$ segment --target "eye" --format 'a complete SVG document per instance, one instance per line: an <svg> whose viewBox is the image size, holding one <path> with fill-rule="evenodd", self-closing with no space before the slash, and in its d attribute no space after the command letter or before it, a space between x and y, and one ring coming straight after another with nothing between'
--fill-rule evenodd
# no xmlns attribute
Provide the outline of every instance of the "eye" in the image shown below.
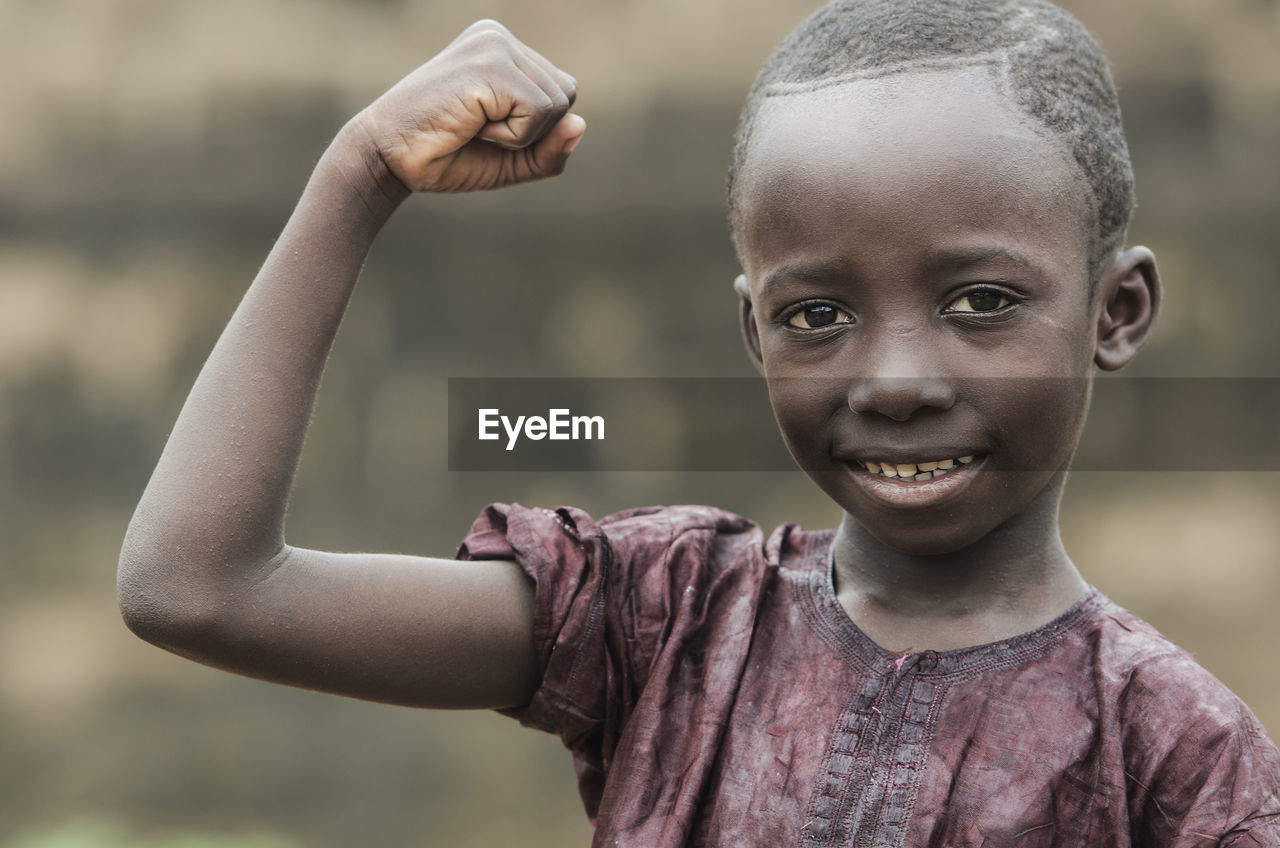
<svg viewBox="0 0 1280 848"><path fill-rule="evenodd" d="M814 330L841 324L848 324L853 322L853 317L845 311L830 305L821 303L811 303L802 306L787 317L786 322L789 326L804 330Z"/></svg>
<svg viewBox="0 0 1280 848"><path fill-rule="evenodd" d="M1010 305L1012 301L1009 297L997 290L988 288L972 290L952 301L943 312L950 313L989 313L996 312Z"/></svg>

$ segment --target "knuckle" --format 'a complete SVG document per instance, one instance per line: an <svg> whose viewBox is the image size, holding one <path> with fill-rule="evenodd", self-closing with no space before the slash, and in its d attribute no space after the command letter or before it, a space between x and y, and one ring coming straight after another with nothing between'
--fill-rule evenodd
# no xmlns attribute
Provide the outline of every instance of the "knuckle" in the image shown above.
<svg viewBox="0 0 1280 848"><path fill-rule="evenodd" d="M497 57L511 54L513 48L511 39L505 32L492 29L478 29L473 32L469 32L464 41L467 48L479 54Z"/></svg>
<svg viewBox="0 0 1280 848"><path fill-rule="evenodd" d="M525 93L523 98L528 108L534 115L543 116L555 110L558 101L541 89L532 88Z"/></svg>
<svg viewBox="0 0 1280 848"><path fill-rule="evenodd" d="M496 20L489 18L483 18L470 25L465 32L470 33L484 31L492 31L504 33L510 32L506 27Z"/></svg>
<svg viewBox="0 0 1280 848"><path fill-rule="evenodd" d="M493 96L495 92L493 85L490 81L482 78L473 78L460 83L457 87L455 98L458 104L465 108L475 103L484 101Z"/></svg>

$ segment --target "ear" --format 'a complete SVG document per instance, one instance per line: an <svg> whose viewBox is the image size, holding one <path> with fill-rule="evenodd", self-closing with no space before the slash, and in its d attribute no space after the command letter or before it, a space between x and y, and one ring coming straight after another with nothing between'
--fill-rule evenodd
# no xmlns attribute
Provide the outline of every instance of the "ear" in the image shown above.
<svg viewBox="0 0 1280 848"><path fill-rule="evenodd" d="M1099 307L1094 361L1098 367L1106 371L1115 371L1129 363L1146 342L1153 328L1162 297L1161 284L1153 253L1145 247L1133 247L1116 254L1111 265L1102 275L1098 283L1097 295Z"/></svg>
<svg viewBox="0 0 1280 848"><path fill-rule="evenodd" d="M757 372L764 376L764 369L758 330L755 322L748 281L745 276L740 274L736 278L733 285L740 298L740 327L747 352Z"/></svg>

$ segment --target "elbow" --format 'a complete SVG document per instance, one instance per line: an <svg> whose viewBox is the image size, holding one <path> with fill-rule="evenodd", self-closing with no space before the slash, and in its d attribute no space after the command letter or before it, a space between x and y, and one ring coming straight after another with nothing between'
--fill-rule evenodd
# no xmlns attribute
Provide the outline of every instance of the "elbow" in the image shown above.
<svg viewBox="0 0 1280 848"><path fill-rule="evenodd" d="M215 592L175 555L165 553L162 546L143 545L131 534L126 537L117 566L117 600L124 623L131 632L148 642L177 653L187 653L193 645L207 639L216 626L220 605Z"/></svg>
<svg viewBox="0 0 1280 848"><path fill-rule="evenodd" d="M117 567L117 600L125 624L137 637L168 650L197 660L218 649L220 644L230 639L237 627L237 616L246 597L288 554L289 548L281 542L257 534L228 542L225 533L214 533L200 522L149 519L140 508L135 514L124 539Z"/></svg>
<svg viewBox="0 0 1280 848"><path fill-rule="evenodd" d="M155 577L159 569L150 564L122 558L117 573L117 600L123 620L128 629L143 640L169 650L182 652L183 646L189 644L211 629L213 621L211 606L199 600L199 593L181 590L166 580Z"/></svg>
<svg viewBox="0 0 1280 848"><path fill-rule="evenodd" d="M173 643L176 635L182 631L190 629L191 617L178 615L179 607L170 598L157 592L154 587L135 579L121 579L118 574L117 587L117 598L120 611L126 627L137 636L150 643L166 647Z"/></svg>

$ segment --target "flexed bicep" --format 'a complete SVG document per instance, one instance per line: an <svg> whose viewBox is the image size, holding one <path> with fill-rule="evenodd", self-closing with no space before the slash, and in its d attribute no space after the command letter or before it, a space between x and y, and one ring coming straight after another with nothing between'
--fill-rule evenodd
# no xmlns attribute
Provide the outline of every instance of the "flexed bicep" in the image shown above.
<svg viewBox="0 0 1280 848"><path fill-rule="evenodd" d="M513 562L471 563L396 555L322 553L285 543L286 507L324 367L366 256L378 232L410 192L492 188L557 174L585 124L570 112L577 83L494 22L480 22L347 123L325 152L287 224L196 379L125 534L117 571L121 612L131 629L155 644L204 663L278 682L395 703L451 707L516 706L529 698L537 678L531 631L533 585Z"/></svg>

